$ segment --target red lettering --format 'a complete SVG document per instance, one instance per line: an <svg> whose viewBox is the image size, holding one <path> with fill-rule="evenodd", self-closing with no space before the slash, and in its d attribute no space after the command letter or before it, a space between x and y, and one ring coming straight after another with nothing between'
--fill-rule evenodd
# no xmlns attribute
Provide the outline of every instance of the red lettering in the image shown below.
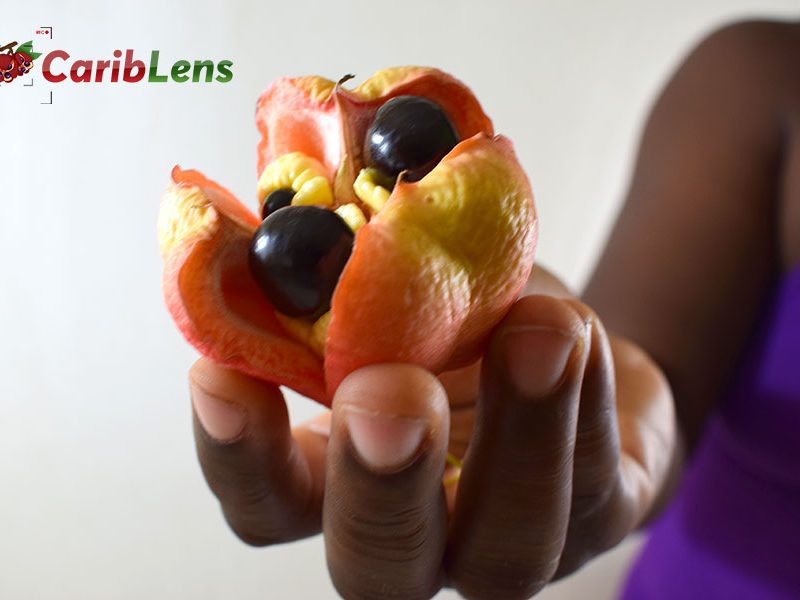
<svg viewBox="0 0 800 600"><path fill-rule="evenodd" d="M112 69L111 82L118 82L119 78L120 64L120 60L112 60ZM114 50L113 55L116 59L120 59L122 55L120 50Z"/></svg>
<svg viewBox="0 0 800 600"><path fill-rule="evenodd" d="M123 72L123 80L126 82L134 83L142 80L145 74L145 64L140 60L133 60L133 50L126 50L126 55L125 64ZM137 68L136 75L132 74L134 68Z"/></svg>
<svg viewBox="0 0 800 600"><path fill-rule="evenodd" d="M111 62L109 61L99 60L101 61L97 61L95 76L95 82L103 82L103 74L105 69L110 67Z"/></svg>
<svg viewBox="0 0 800 600"><path fill-rule="evenodd" d="M92 61L84 60L76 60L71 68L70 73L71 81L78 82L90 82L91 80Z"/></svg>
<svg viewBox="0 0 800 600"><path fill-rule="evenodd" d="M66 75L62 73L60 74L54 74L51 70L51 63L56 59L61 59L65 61L71 56L68 53L62 50L56 50L47 54L43 61L42 68L43 75L46 80L52 83L56 83L64 81L66 79Z"/></svg>

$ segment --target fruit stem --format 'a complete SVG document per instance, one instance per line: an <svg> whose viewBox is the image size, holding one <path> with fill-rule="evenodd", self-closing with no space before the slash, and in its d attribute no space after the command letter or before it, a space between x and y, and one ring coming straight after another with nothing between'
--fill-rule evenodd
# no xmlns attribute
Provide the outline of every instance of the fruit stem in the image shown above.
<svg viewBox="0 0 800 600"><path fill-rule="evenodd" d="M12 41L14 42L9 43L4 46L0 47L0 52L2 52L8 50L10 55L12 53L11 50L17 45L17 41Z"/></svg>
<svg viewBox="0 0 800 600"><path fill-rule="evenodd" d="M355 74L346 74L337 81L336 88L337 88L341 86L346 82L350 80L355 78Z"/></svg>

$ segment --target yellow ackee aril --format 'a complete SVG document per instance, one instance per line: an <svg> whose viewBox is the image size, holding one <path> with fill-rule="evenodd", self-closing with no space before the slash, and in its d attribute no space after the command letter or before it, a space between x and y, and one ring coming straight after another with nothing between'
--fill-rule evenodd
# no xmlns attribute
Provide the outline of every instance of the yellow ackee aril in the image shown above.
<svg viewBox="0 0 800 600"><path fill-rule="evenodd" d="M361 209L354 203L349 203L339 207L334 211L341 217L354 233L358 231L367 221Z"/></svg>
<svg viewBox="0 0 800 600"><path fill-rule="evenodd" d="M291 205L310 205L331 206L333 202L333 193L323 165L316 159L301 152L292 152L279 157L268 165L264 170L258 182L258 196L261 202L272 192L279 189L292 189L295 193Z"/></svg>
<svg viewBox="0 0 800 600"><path fill-rule="evenodd" d="M416 66L406 66L402 67L393 67L380 70L364 81L351 92L367 101L383 96L389 88L400 85L402 81L410 78L416 75L431 70L427 68Z"/></svg>
<svg viewBox="0 0 800 600"><path fill-rule="evenodd" d="M331 318L331 311L328 311L317 319L311 329L309 342L312 347L320 357L324 356L325 345L327 337L327 333Z"/></svg>
<svg viewBox="0 0 800 600"><path fill-rule="evenodd" d="M381 210L389 198L390 194L389 190L376 183L380 176L375 169L368 167L361 170L354 183L353 188L356 195L360 200L376 213Z"/></svg>
<svg viewBox="0 0 800 600"><path fill-rule="evenodd" d="M209 200L199 187L193 186L172 184L162 197L161 208L158 219L158 239L162 257L188 238L202 237L212 229L217 219L217 213Z"/></svg>
<svg viewBox="0 0 800 600"><path fill-rule="evenodd" d="M276 311L275 315L278 320L292 337L312 348L316 354L322 358L324 354L327 333L331 318L331 311L329 310L313 322L297 317L289 317Z"/></svg>

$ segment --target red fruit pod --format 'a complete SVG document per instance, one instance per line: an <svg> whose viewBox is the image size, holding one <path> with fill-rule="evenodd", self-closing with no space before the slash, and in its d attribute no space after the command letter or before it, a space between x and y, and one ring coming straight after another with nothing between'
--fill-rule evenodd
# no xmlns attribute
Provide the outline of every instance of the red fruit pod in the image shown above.
<svg viewBox="0 0 800 600"><path fill-rule="evenodd" d="M19 51L14 53L13 57L18 67L18 71L22 71L24 73L28 73L32 68L32 63L33 59L30 55L24 52Z"/></svg>
<svg viewBox="0 0 800 600"><path fill-rule="evenodd" d="M530 185L508 139L494 134L492 123L468 87L446 73L422 66L384 69L353 89L319 77L282 78L270 85L257 102L256 121L262 137L258 146L259 204L265 202L271 188L291 187L298 194L314 181L327 180L328 194L322 203L331 209L361 209L362 223L355 232L353 250L333 293L329 311L312 323L280 313L261 292L248 266L248 251L263 211L250 211L226 189L197 172L173 169L172 182L162 199L159 221L159 240L164 263L165 301L179 329L200 352L218 363L276 384L285 385L328 406L341 380L351 371L373 363L411 362L436 373L468 365L483 354L491 332L515 301L531 271L537 239L537 217ZM419 96L438 106L453 126L459 142L425 175L412 181L399 177L379 198L370 195L378 185L362 186L362 173L368 171L364 148L366 135L380 108L395 97ZM289 158L285 181L273 178L272 167Z"/></svg>
<svg viewBox="0 0 800 600"><path fill-rule="evenodd" d="M0 76L4 82L9 83L18 75L17 66L18 66L12 54L0 54Z"/></svg>

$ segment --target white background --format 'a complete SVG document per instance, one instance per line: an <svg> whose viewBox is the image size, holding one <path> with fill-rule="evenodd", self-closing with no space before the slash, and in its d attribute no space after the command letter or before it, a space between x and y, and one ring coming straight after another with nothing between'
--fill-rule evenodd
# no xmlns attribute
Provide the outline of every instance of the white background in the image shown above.
<svg viewBox="0 0 800 600"><path fill-rule="evenodd" d="M622 199L641 121L664 78L703 33L724 21L755 15L798 17L797 0L543 2L409 1L386 3L350 0L229 3L212 7L190 2L5 2L0 42L33 40L45 49L64 48L75 57L109 60L114 49L133 48L144 61L155 48L168 65L179 59L231 59L235 76L229 84L47 84L35 72L33 88L0 85L0 495L0 599L333 598L320 539L269 549L248 549L228 531L195 463L185 371L197 355L178 334L162 303L155 226L158 200L173 163L201 169L250 202L256 188L254 102L263 86L280 74L368 75L385 65L431 64L452 72L473 87L499 131L511 137L534 185L541 218L540 259L579 288L589 271ZM575 577L544 592L541 598L611 598L636 543L629 543ZM291 405L296 419L316 411L310 402L295 398ZM32 35L40 24L54 26L53 42ZM39 105L53 89L53 105Z"/></svg>

